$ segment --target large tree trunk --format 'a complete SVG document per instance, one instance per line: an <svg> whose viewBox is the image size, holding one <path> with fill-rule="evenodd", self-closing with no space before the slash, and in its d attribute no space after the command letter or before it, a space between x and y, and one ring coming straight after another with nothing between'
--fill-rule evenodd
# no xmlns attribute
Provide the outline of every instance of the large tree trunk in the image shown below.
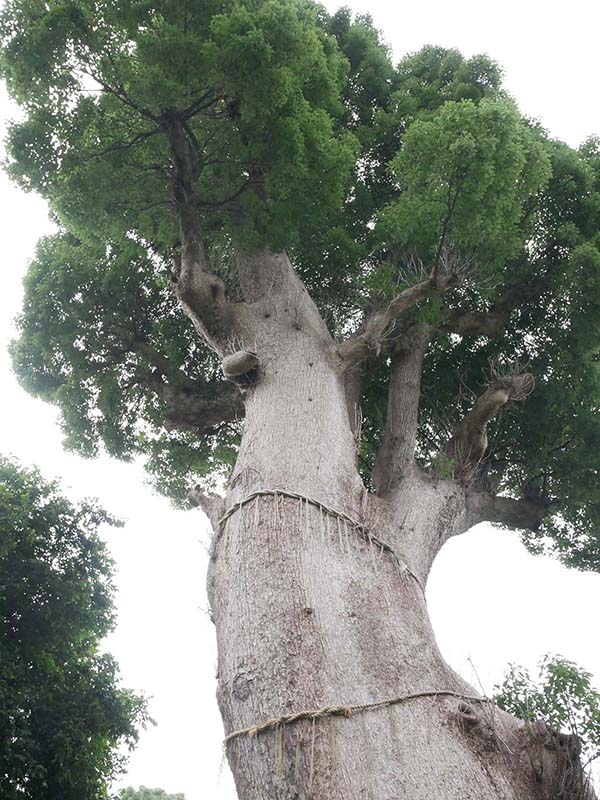
<svg viewBox="0 0 600 800"><path fill-rule="evenodd" d="M226 732L244 729L297 712L331 706L355 706L417 693L437 693L347 715L328 714L277 726L256 735L244 733L228 741L227 753L241 800L287 798L448 800L551 797L556 768L532 769L537 760L546 764L547 750L525 734L524 725L486 703L459 698L477 694L445 664L435 643L422 588L434 556L444 539L464 523L464 499L454 486L430 482L409 469L389 499L367 496L355 466L356 448L347 412L343 378L325 330L282 307L275 323L266 319L264 335L255 331L260 368L246 399L246 421L239 458L226 498L226 518L216 530L209 580L209 593L217 631L219 658L219 700ZM369 540L369 534L390 545L394 553Z"/></svg>

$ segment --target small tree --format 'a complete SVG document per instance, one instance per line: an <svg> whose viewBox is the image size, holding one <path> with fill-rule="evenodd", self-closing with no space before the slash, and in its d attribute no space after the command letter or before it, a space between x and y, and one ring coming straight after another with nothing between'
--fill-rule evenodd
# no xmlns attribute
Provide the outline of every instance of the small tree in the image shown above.
<svg viewBox="0 0 600 800"><path fill-rule="evenodd" d="M593 686L590 673L562 657L548 655L540 662L537 680L533 679L528 670L515 665L511 665L501 685L495 687L495 700L501 708L529 722L529 730L538 734L538 741L542 738L546 747L554 746L556 750L570 751L571 759L570 769L565 772L560 797L584 797L590 790L592 764L600 755L600 694Z"/></svg>
<svg viewBox="0 0 600 800"><path fill-rule="evenodd" d="M117 686L117 667L112 657L98 653L100 640L113 628L111 563L97 534L98 525L115 522L95 504L88 502L75 506L60 494L57 484L45 482L37 471L22 468L0 456L0 796L5 800L101 800L108 797L109 782L121 770L124 760L118 749L137 741L137 729L145 720L144 700Z"/></svg>
<svg viewBox="0 0 600 800"><path fill-rule="evenodd" d="M553 140L520 112L502 88L500 69L489 59L431 46L394 64L369 18L328 12L310 0L11 0L2 18L2 74L25 115L9 132L9 172L20 185L47 197L60 232L42 241L29 271L13 360L24 387L61 407L67 446L89 456L104 448L117 457L143 456L159 490L203 507L215 526L208 589L219 649L219 701L228 737L226 751L243 800L295 797L437 800L555 797L559 766L549 759L541 786L527 756L523 722L498 711L491 726L488 705L444 663L433 637L423 594L431 564L446 541L485 520L518 530L531 551L552 551L568 565L592 570L600 567L600 506L596 499L600 446L599 384L600 320L600 149L594 139L577 151ZM225 499L209 491L226 477Z"/></svg>
<svg viewBox="0 0 600 800"><path fill-rule="evenodd" d="M124 789L119 795L119 800L185 800L183 793L172 794L168 794L162 789L152 789L142 786L138 790L131 787Z"/></svg>

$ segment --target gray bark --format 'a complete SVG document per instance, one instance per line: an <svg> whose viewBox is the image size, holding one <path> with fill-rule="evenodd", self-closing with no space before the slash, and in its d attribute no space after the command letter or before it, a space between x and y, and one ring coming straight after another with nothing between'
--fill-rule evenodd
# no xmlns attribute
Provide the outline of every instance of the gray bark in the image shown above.
<svg viewBox="0 0 600 800"><path fill-rule="evenodd" d="M423 589L432 561L446 539L475 523L480 505L469 503L467 494L456 482L424 476L413 462L406 466L385 496L369 497L356 470L355 442L346 405L345 365L304 288L279 260L274 287L252 296L252 320L246 331L259 363L253 383L246 391L245 427L238 460L224 503L225 522L217 522L209 578L209 597L216 626L219 657L218 698L227 734L306 709L363 704L420 692L451 691L469 696L477 695L443 661L430 625ZM538 780L531 767L531 749L522 723L486 703L468 702L442 693L346 716L327 715L283 725L254 736L244 734L228 742L227 753L241 800L327 799L412 800L527 800L551 796L558 764L554 757ZM386 543L393 552L369 541L366 531ZM245 502L253 493L279 490L281 495L263 494ZM403 403L400 389L395 402Z"/></svg>

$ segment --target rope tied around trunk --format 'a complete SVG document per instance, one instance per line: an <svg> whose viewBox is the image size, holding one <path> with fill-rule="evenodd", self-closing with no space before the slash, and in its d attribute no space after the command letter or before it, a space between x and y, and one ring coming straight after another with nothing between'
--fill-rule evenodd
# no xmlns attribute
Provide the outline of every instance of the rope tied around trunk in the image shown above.
<svg viewBox="0 0 600 800"><path fill-rule="evenodd" d="M456 698L460 700L480 703L493 702L490 698L483 696L469 696L453 690L430 690L407 694L392 698L366 703L343 706L326 706L316 709L301 711L268 720L262 723L234 731L226 736L224 740L225 747L233 740L245 736L254 737L269 730L277 730L282 726L308 719L314 722L319 718L338 716L348 718L355 714L397 705L421 698L447 696Z"/></svg>
<svg viewBox="0 0 600 800"><path fill-rule="evenodd" d="M232 515L254 500L264 496L276 497L280 496L298 500L312 506L329 515L348 524L369 544L378 548L383 552L389 553L395 562L400 576L403 578L408 575L415 581L424 595L425 589L420 579L401 556L388 544L371 533L365 524L355 519L343 512L338 511L315 499L301 494L280 489L265 489L252 492L238 501L228 509L218 521L218 526L213 546L223 533L226 523Z"/></svg>

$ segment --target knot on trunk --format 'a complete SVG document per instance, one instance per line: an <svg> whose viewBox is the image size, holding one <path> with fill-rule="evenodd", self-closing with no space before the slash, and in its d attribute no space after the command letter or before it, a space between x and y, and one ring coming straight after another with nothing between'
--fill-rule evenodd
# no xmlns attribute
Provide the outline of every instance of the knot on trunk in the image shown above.
<svg viewBox="0 0 600 800"><path fill-rule="evenodd" d="M251 377L251 373L258 367L259 362L255 353L247 350L239 350L224 357L222 361L222 370L226 378L233 380L239 380L245 377Z"/></svg>

